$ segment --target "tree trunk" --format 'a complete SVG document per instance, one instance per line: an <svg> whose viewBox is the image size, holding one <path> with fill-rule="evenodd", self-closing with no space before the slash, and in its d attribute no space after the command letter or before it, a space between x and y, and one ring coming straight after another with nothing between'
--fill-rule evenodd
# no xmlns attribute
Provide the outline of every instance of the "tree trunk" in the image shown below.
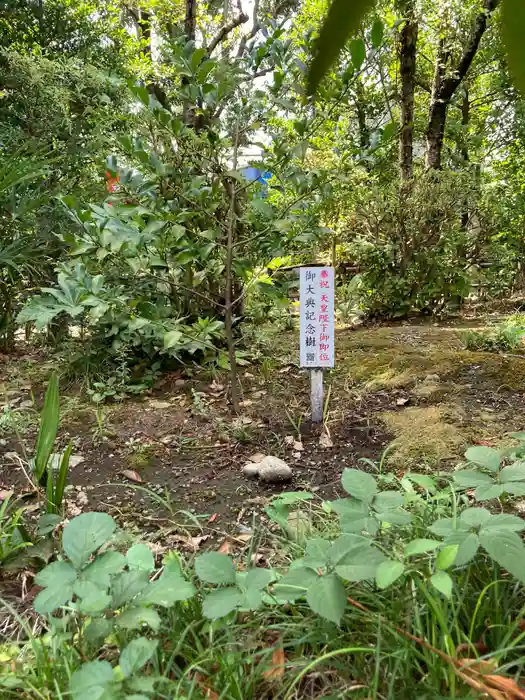
<svg viewBox="0 0 525 700"><path fill-rule="evenodd" d="M195 41L196 37L196 26L197 4L197 0L186 0L185 27L185 36L187 41Z"/></svg>
<svg viewBox="0 0 525 700"><path fill-rule="evenodd" d="M399 162L401 179L404 183L413 177L413 132L414 110L414 97L418 24L415 20L411 10L401 32L399 51L399 61L401 84L401 110L399 144Z"/></svg>
<svg viewBox="0 0 525 700"><path fill-rule="evenodd" d="M441 169L442 157L442 150L448 106L455 92L465 77L476 55L482 38L486 30L489 18L499 4L499 0L484 0L483 9L476 18L469 38L459 61L455 66L450 66L447 73L446 68L451 53L445 50L443 38L441 39L438 51L430 104L426 140L427 144L426 165L428 169Z"/></svg>
<svg viewBox="0 0 525 700"><path fill-rule="evenodd" d="M469 162L468 139L468 129L470 121L470 104L468 88L464 88L461 107L463 132L460 150L463 162L466 167ZM464 201L462 214L461 217L461 227L464 232L468 231L469 218L468 195Z"/></svg>

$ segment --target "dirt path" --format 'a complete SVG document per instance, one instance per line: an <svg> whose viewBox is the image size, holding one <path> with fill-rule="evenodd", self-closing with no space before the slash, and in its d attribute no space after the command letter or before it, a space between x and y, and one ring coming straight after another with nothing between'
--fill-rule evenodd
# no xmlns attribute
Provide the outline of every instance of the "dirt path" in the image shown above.
<svg viewBox="0 0 525 700"><path fill-rule="evenodd" d="M308 420L308 378L295 365L295 334L274 334L268 339L261 363L247 367L242 373L242 415L232 419L222 378L168 376L148 397L127 401L97 411L72 392L64 392L61 444L73 439L77 456L83 459L71 470L68 504L71 515L84 509L109 510L126 526L154 531L176 521L192 522L189 512L220 533L251 526L254 513L260 513L270 496L283 490L315 489L322 497L337 494L341 470L348 466L372 467L359 459L377 460L394 437L396 446L389 451L385 466L396 471L450 469L459 459L469 443L498 444L510 430L522 430L525 384L525 359L462 350L456 327L408 324L338 332L336 368L326 382L331 385L326 426L333 447L323 447ZM34 444L36 414L30 404L31 390L38 396L51 363L30 355L8 360L0 370L0 395L11 416L0 406L0 490L28 491L27 478L13 452L24 448L29 456ZM271 454L285 459L295 472L291 486L265 486L242 475L242 466L253 453ZM15 423L21 439L13 433ZM304 450L296 449L299 438Z"/></svg>

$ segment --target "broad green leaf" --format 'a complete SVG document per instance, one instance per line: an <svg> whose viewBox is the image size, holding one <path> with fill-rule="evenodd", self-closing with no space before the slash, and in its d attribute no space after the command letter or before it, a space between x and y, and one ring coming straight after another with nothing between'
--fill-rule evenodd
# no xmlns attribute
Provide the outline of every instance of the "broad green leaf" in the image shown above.
<svg viewBox="0 0 525 700"><path fill-rule="evenodd" d="M376 580L376 584L378 588L383 589L387 588L391 585L404 573L405 569L403 563L392 560L384 561L377 567L375 576Z"/></svg>
<svg viewBox="0 0 525 700"><path fill-rule="evenodd" d="M77 570L88 560L91 554L97 550L110 539L116 528L116 524L112 517L105 513L90 512L79 515L71 520L64 529L62 542L64 551Z"/></svg>
<svg viewBox="0 0 525 700"><path fill-rule="evenodd" d="M407 557L418 555L433 551L439 547L443 543L441 541L428 539L415 539L405 545L404 551L404 555Z"/></svg>
<svg viewBox="0 0 525 700"><path fill-rule="evenodd" d="M519 532L525 529L525 520L520 517L510 514L496 514L491 516L490 520L483 525L483 530L501 529Z"/></svg>
<svg viewBox="0 0 525 700"><path fill-rule="evenodd" d="M339 576L344 579L351 582L359 582L365 580L369 580L374 579L377 567L386 559L384 554L373 546L362 550L356 555L352 552L343 557L335 569Z"/></svg>
<svg viewBox="0 0 525 700"><path fill-rule="evenodd" d="M139 606L133 606L135 607L128 608L116 618L116 623L118 627L125 629L141 629L142 625L145 624L149 626L152 630L156 632L160 629L161 621L160 617L157 611L147 607Z"/></svg>
<svg viewBox="0 0 525 700"><path fill-rule="evenodd" d="M502 483L518 481L525 481L525 463L517 463L503 468L500 473L500 482Z"/></svg>
<svg viewBox="0 0 525 700"><path fill-rule="evenodd" d="M72 674L69 684L69 692L73 700L102 700L109 692L111 688L115 683L115 678L111 664L107 661L102 661L96 660L84 664Z"/></svg>
<svg viewBox="0 0 525 700"><path fill-rule="evenodd" d="M373 48L379 48L382 44L384 33L384 24L380 19L376 19L373 24L371 30L371 41Z"/></svg>
<svg viewBox="0 0 525 700"><path fill-rule="evenodd" d="M64 561L56 561L47 566L36 575L35 579L35 583L37 586L48 587L52 586L57 587L74 583L77 577L77 573L73 566L69 563Z"/></svg>
<svg viewBox="0 0 525 700"><path fill-rule="evenodd" d="M208 552L198 557L195 561L195 571L200 580L207 583L220 584L228 584L235 583L235 567L231 558L225 554L217 552Z"/></svg>
<svg viewBox="0 0 525 700"><path fill-rule="evenodd" d="M311 609L316 613L325 618L337 624L341 621L347 602L347 598L344 585L336 574L333 573L319 578L308 588L306 599Z"/></svg>
<svg viewBox="0 0 525 700"><path fill-rule="evenodd" d="M71 600L73 596L73 584L64 584L57 587L53 586L45 588L36 595L33 605L36 612L40 614L50 614L57 608L65 604Z"/></svg>
<svg viewBox="0 0 525 700"><path fill-rule="evenodd" d="M436 490L436 485L435 480L431 477L427 475L411 473L407 473L403 478L408 479L417 485L433 494Z"/></svg>
<svg viewBox="0 0 525 700"><path fill-rule="evenodd" d="M430 580L433 586L441 593L447 598L451 598L453 584L452 580L449 574L444 571L438 571L437 573L433 574Z"/></svg>
<svg viewBox="0 0 525 700"><path fill-rule="evenodd" d="M505 491L511 494L518 496L525 496L525 484L518 482L509 482L505 484Z"/></svg>
<svg viewBox="0 0 525 700"><path fill-rule="evenodd" d="M436 558L435 566L438 571L447 569L455 563L459 548L459 544L447 544L440 550Z"/></svg>
<svg viewBox="0 0 525 700"><path fill-rule="evenodd" d="M203 613L206 618L211 619L217 619L227 615L242 605L244 598L243 593L235 586L230 586L217 589L205 595L203 602Z"/></svg>
<svg viewBox="0 0 525 700"><path fill-rule="evenodd" d="M467 449L465 453L465 458L470 462L486 468L493 472L497 472L500 467L502 455L502 452L493 448L486 446L474 446Z"/></svg>
<svg viewBox="0 0 525 700"><path fill-rule="evenodd" d="M84 632L84 640L89 644L94 646L101 645L107 637L111 634L113 627L112 622L104 617L91 619Z"/></svg>
<svg viewBox="0 0 525 700"><path fill-rule="evenodd" d="M261 590L263 589L275 580L275 574L271 569L255 568L248 572L244 581L244 587L247 589Z"/></svg>
<svg viewBox="0 0 525 700"><path fill-rule="evenodd" d="M375 516L379 521L402 526L403 525L408 525L412 521L412 517L409 512L402 508L395 508L397 509L388 510L376 513Z"/></svg>
<svg viewBox="0 0 525 700"><path fill-rule="evenodd" d="M373 499L377 492L377 486L376 481L372 475L362 471L354 469L344 469L342 477L342 485L345 491L355 498L365 503L370 503Z"/></svg>
<svg viewBox="0 0 525 700"><path fill-rule="evenodd" d="M489 486L494 484L494 480L487 474L481 472L470 470L461 470L453 474L454 483L463 488L473 488L479 486Z"/></svg>
<svg viewBox="0 0 525 700"><path fill-rule="evenodd" d="M370 539L362 535L356 534L344 533L333 542L329 554L329 560L332 565L338 564L341 560L344 557L351 552L354 552L356 557L363 549L371 547L372 543Z"/></svg>
<svg viewBox="0 0 525 700"><path fill-rule="evenodd" d="M142 571L124 571L116 576L113 580L111 590L113 599L113 603L116 608L120 607L125 603L129 602L145 589L149 582L149 578L147 573Z"/></svg>
<svg viewBox="0 0 525 700"><path fill-rule="evenodd" d="M302 567L298 567L290 570L273 588L272 592L275 598L280 602L293 602L305 596L308 588L318 579L318 575L310 569Z"/></svg>
<svg viewBox="0 0 525 700"><path fill-rule="evenodd" d="M368 517L369 511L367 503L350 498L344 498L342 499L337 499L330 502L331 507L338 515L343 516L348 519L360 520Z"/></svg>
<svg viewBox="0 0 525 700"><path fill-rule="evenodd" d="M131 641L122 651L120 655L119 664L124 678L128 678L141 670L152 657L156 650L158 645L158 640L151 640L143 637L139 637Z"/></svg>
<svg viewBox="0 0 525 700"><path fill-rule="evenodd" d="M53 373L50 378L44 401L44 405L40 420L40 424L35 451L35 468L37 481L41 480L51 455L58 431L59 419L59 396L58 379L56 373Z"/></svg>
<svg viewBox="0 0 525 700"><path fill-rule="evenodd" d="M463 566L474 558L479 548L479 538L477 534L466 531L457 531L445 539L445 545L455 545L458 547L456 556L453 564L458 567Z"/></svg>
<svg viewBox="0 0 525 700"><path fill-rule="evenodd" d="M357 38L350 42L350 52L353 65L356 71L360 70L360 69L364 62L366 57L366 48L364 42L361 38Z"/></svg>
<svg viewBox="0 0 525 700"><path fill-rule="evenodd" d="M492 559L516 578L523 583L525 583L525 547L519 535L514 532L503 530L483 530L480 534L480 543Z"/></svg>
<svg viewBox="0 0 525 700"><path fill-rule="evenodd" d="M51 513L47 513L38 518L38 528L37 533L40 537L52 533L55 527L61 523L63 518L57 514Z"/></svg>
<svg viewBox="0 0 525 700"><path fill-rule="evenodd" d="M314 57L309 67L307 84L308 94L314 94L323 77L337 58L349 38L357 31L362 20L367 12L374 4L374 0L353 0L349 2L345 0L332 0L327 15L320 30L320 34L315 46Z"/></svg>
<svg viewBox="0 0 525 700"><path fill-rule="evenodd" d="M315 569L322 567L325 567L328 561L329 552L331 548L330 542L321 538L307 540L306 547L306 553L304 559L304 564Z"/></svg>
<svg viewBox="0 0 525 700"><path fill-rule="evenodd" d="M119 552L113 551L107 551L100 555L80 573L80 579L83 581L89 581L97 585L102 588L107 588L110 584L110 577L120 572L126 564L126 557Z"/></svg>
<svg viewBox="0 0 525 700"><path fill-rule="evenodd" d="M85 597L80 601L79 610L83 615L95 615L100 614L108 608L110 607L113 598L108 594L95 587L96 591Z"/></svg>
<svg viewBox="0 0 525 700"><path fill-rule="evenodd" d="M376 511L389 511L403 506L404 502L404 496L398 491L389 490L378 493L373 500L373 506Z"/></svg>
<svg viewBox="0 0 525 700"><path fill-rule="evenodd" d="M498 498L501 496L505 489L502 485L497 484L488 485L480 486L475 490L474 494L475 498L479 501L490 500Z"/></svg>
<svg viewBox="0 0 525 700"><path fill-rule="evenodd" d="M149 584L139 595L136 602L154 604L168 608L174 605L175 602L187 600L193 597L196 593L195 586L180 576L173 575L163 576Z"/></svg>
<svg viewBox="0 0 525 700"><path fill-rule="evenodd" d="M523 96L525 93L525 48L523 39L525 35L525 7L522 0L503 0L502 25L503 40L507 50L508 60L510 71L515 81Z"/></svg>
<svg viewBox="0 0 525 700"><path fill-rule="evenodd" d="M149 548L144 543L137 543L129 549L126 555L128 566L130 570L136 570L145 571L149 573L154 570L155 566L153 554Z"/></svg>
<svg viewBox="0 0 525 700"><path fill-rule="evenodd" d="M481 507L477 508L468 508L459 515L459 523L467 527L482 527L491 517L491 513L485 508Z"/></svg>
<svg viewBox="0 0 525 700"><path fill-rule="evenodd" d="M178 330L173 330L168 332L164 335L163 344L164 350L170 349L179 345L180 345L182 336L182 332Z"/></svg>
<svg viewBox="0 0 525 700"><path fill-rule="evenodd" d="M437 519L432 525L430 525L427 529L435 535L444 537L450 535L456 529L454 520L450 518Z"/></svg>

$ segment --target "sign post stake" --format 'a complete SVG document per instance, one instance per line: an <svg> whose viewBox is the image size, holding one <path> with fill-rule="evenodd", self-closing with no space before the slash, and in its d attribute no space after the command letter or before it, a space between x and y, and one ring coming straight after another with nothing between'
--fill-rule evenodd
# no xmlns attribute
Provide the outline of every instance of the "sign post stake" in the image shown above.
<svg viewBox="0 0 525 700"><path fill-rule="evenodd" d="M310 371L311 387L311 418L313 423L321 423L323 419L324 396L323 375L323 369L313 369Z"/></svg>
<svg viewBox="0 0 525 700"><path fill-rule="evenodd" d="M300 366L309 370L310 375L311 409L311 418L313 423L321 423L323 419L324 402L323 371L334 366L334 268L329 266L318 266L300 268Z"/></svg>

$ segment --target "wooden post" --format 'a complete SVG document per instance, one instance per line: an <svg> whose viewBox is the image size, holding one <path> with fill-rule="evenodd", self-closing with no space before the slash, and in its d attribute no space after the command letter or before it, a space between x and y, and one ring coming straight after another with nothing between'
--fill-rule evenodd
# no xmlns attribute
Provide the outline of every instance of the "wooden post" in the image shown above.
<svg viewBox="0 0 525 700"><path fill-rule="evenodd" d="M323 420L324 396L323 377L323 369L313 369L310 371L311 385L311 417L313 423L321 423Z"/></svg>

